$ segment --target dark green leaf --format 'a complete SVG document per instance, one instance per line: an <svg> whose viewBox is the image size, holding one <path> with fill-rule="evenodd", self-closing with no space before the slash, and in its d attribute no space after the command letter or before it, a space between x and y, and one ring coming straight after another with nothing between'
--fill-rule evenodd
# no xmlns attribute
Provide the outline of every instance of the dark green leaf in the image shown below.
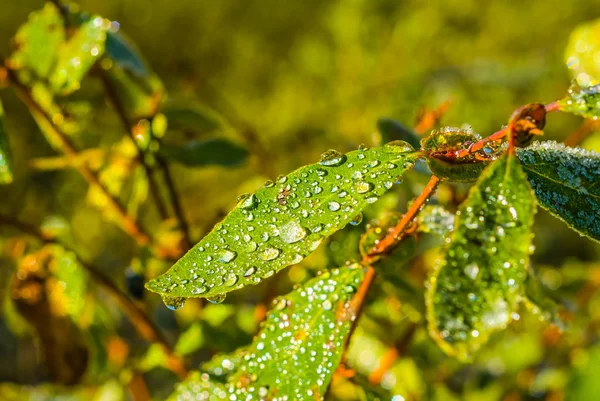
<svg viewBox="0 0 600 401"><path fill-rule="evenodd" d="M55 64L59 48L65 39L65 34L63 20L58 9L51 3L46 3L42 9L31 13L28 22L21 26L17 32L14 39L16 48L9 61L12 68L21 69L23 68L31 71L39 78L47 78Z"/></svg>
<svg viewBox="0 0 600 401"><path fill-rule="evenodd" d="M249 154L246 148L222 138L210 138L212 139L189 141L182 145L171 145L163 144L159 150L159 154L168 160L195 167L210 165L215 165L232 167L237 166L245 162Z"/></svg>
<svg viewBox="0 0 600 401"><path fill-rule="evenodd" d="M274 306L251 345L238 351L235 355L218 357L204 368L204 374L196 372L180 385L168 400L194 400L205 393L205 400L228 400L233 395L238 399L277 399L286 395L291 400L321 400L342 357L343 347L355 316L349 304L363 277L363 268L357 264L347 267L333 270L307 282L301 287L274 301Z"/></svg>
<svg viewBox="0 0 600 401"><path fill-rule="evenodd" d="M420 148L420 144L421 138L412 130L406 127L397 121L389 118L380 118L377 122L377 126L382 138L382 143L386 143L395 140L404 140L416 149Z"/></svg>
<svg viewBox="0 0 600 401"><path fill-rule="evenodd" d="M175 264L167 273L147 283L147 288L168 297L211 297L223 294L250 284L255 284L287 266L298 263L317 248L322 240L348 224L364 209L388 190L412 166L419 155L407 143L396 143L373 149L362 149L343 155L333 150L323 153L320 163L303 167L285 176L279 177L275 183L270 181L254 194L242 196L236 208L201 241Z"/></svg>
<svg viewBox="0 0 600 401"><path fill-rule="evenodd" d="M50 85L56 93L65 95L79 89L81 81L95 63L104 54L107 25L107 21L100 17L95 16L80 25L68 41L63 43L59 49L58 57L56 65L49 78Z"/></svg>
<svg viewBox="0 0 600 401"><path fill-rule="evenodd" d="M578 148L571 148L555 142L536 142L530 147L518 150L517 154L521 162L540 205L579 233L600 242L600 223L597 218L600 214L600 154Z"/></svg>
<svg viewBox="0 0 600 401"><path fill-rule="evenodd" d="M169 125L169 129L177 129L200 133L214 130L222 126L222 118L214 111L208 108L197 105L191 106L187 105L167 104L160 111L167 117Z"/></svg>
<svg viewBox="0 0 600 401"><path fill-rule="evenodd" d="M11 159L8 140L8 136L6 130L4 119L4 113L2 103L0 100L0 184L8 184L12 182L13 178L12 170L11 165Z"/></svg>
<svg viewBox="0 0 600 401"><path fill-rule="evenodd" d="M105 45L106 49L106 56L108 57L124 69L129 70L138 75L143 76L147 76L149 71L139 51L133 43L121 33L108 31L107 33Z"/></svg>
<svg viewBox="0 0 600 401"><path fill-rule="evenodd" d="M569 90L567 97L559 101L560 110L582 116L586 118L600 118L600 85L583 88L576 84L574 84Z"/></svg>
<svg viewBox="0 0 600 401"><path fill-rule="evenodd" d="M516 157L504 156L487 168L479 181L471 190L468 197L459 208L455 230L445 256L430 277L427 294L428 320L431 335L446 352L464 358L479 348L493 332L504 329L510 321L523 295L532 238L531 229L535 207L535 201L530 187Z"/></svg>

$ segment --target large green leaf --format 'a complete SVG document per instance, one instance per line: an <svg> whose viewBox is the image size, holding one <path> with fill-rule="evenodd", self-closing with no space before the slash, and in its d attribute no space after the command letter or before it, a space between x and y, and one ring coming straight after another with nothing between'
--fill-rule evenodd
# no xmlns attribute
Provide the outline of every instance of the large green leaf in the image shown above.
<svg viewBox="0 0 600 401"><path fill-rule="evenodd" d="M517 154L526 173L529 181L541 206L555 216L562 220L573 229L581 234L600 242L600 223L598 219L600 215L600 154L578 148L571 148L553 141L535 143L530 147L518 150Z"/></svg>
<svg viewBox="0 0 600 401"><path fill-rule="evenodd" d="M204 106L172 103L164 106L161 111L167 118L169 122L169 129L178 129L192 132L201 133L215 130L223 125L222 117L214 111Z"/></svg>
<svg viewBox="0 0 600 401"><path fill-rule="evenodd" d="M228 399L309 400L321 400L341 359L345 342L355 316L349 304L363 277L363 267L356 265L332 270L306 282L303 286L274 301L274 306L251 345L231 355L217 357L205 366L202 372L196 372L179 385L169 400L184 401L202 399L211 401Z"/></svg>
<svg viewBox="0 0 600 401"><path fill-rule="evenodd" d="M208 165L235 166L242 164L247 158L249 153L246 148L222 138L210 138L212 139L190 141L180 145L173 145L163 144L159 150L159 154L166 159L186 165L195 167Z"/></svg>
<svg viewBox="0 0 600 401"><path fill-rule="evenodd" d="M4 113L2 103L0 100L0 184L8 184L12 182L13 178L11 164L11 160L8 140L8 136L6 130L4 120Z"/></svg>
<svg viewBox="0 0 600 401"><path fill-rule="evenodd" d="M31 13L28 20L24 25L20 27L15 36L14 41L16 48L9 61L12 68L19 69L26 69L32 72L39 78L47 78L55 64L59 47L65 41L65 35L63 19L59 11L53 3L46 3L42 9Z"/></svg>
<svg viewBox="0 0 600 401"><path fill-rule="evenodd" d="M335 151L324 152L320 163L303 167L285 176L281 176L274 182L269 181L254 194L241 196L237 207L202 240L185 255L166 273L147 283L147 288L168 297L212 297L223 294L250 284L255 284L287 266L298 263L318 247L322 240L348 224L365 208L399 181L403 173L412 167L419 154L403 141L372 149L362 149L343 155Z"/></svg>
<svg viewBox="0 0 600 401"><path fill-rule="evenodd" d="M119 32L108 31L105 44L106 56L110 58L113 62L117 63L121 68L129 70L140 76L147 76L150 72L138 49L129 39Z"/></svg>
<svg viewBox="0 0 600 401"><path fill-rule="evenodd" d="M535 208L535 198L517 159L513 156L504 156L487 168L457 212L457 224L444 258L430 277L426 299L427 303L430 333L443 349L450 354L465 358L483 344L493 332L503 329L511 320L520 300L523 296L532 237L531 230Z"/></svg>
<svg viewBox="0 0 600 401"><path fill-rule="evenodd" d="M55 92L64 95L68 94L79 89L81 81L98 59L103 55L105 48L106 32L110 23L98 16L94 16L81 24L67 42L64 42L59 49L58 57L56 65L49 78L50 84Z"/></svg>

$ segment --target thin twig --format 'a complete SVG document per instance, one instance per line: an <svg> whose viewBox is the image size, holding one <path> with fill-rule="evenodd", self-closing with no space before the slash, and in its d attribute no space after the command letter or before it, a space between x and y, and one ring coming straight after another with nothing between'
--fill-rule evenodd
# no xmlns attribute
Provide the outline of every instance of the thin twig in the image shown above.
<svg viewBox="0 0 600 401"><path fill-rule="evenodd" d="M583 124L579 128L574 131L564 140L564 144L571 147L578 146L592 133L600 130L600 122L593 120L585 120Z"/></svg>
<svg viewBox="0 0 600 401"><path fill-rule="evenodd" d="M0 226L5 226L12 227L37 239L45 244L55 244L60 246L68 252L73 254L78 262L90 275L93 281L101 286L117 303L128 317L139 334L148 341L154 343L159 344L167 357L167 367L183 379L187 375L187 371L183 362L180 357L174 354L169 344L159 330L145 312L133 301L128 297L108 278L98 268L83 260L81 256L70 247L54 238L46 234L38 228L30 224L19 221L10 217L0 215Z"/></svg>
<svg viewBox="0 0 600 401"><path fill-rule="evenodd" d="M127 214L125 207L114 197L110 194L106 187L101 183L96 173L88 167L87 163L76 163L78 156L78 152L66 134L62 132L45 110L35 101L28 88L22 84L12 69L7 67L8 80L21 98L34 114L43 119L46 124L50 127L54 138L60 146L61 151L70 159L74 161L73 165L75 166L84 178L91 186L100 190L106 200L108 205L116 214L119 218L123 230L129 235L141 246L146 245L150 243L150 238L133 218Z"/></svg>
<svg viewBox="0 0 600 401"><path fill-rule="evenodd" d="M192 244L189 230L189 226L185 217L178 193L175 187L168 164L163 158L157 155L156 158L158 164L162 170L165 182L175 216L178 221L180 230L182 231L184 238L186 250L191 248Z"/></svg>

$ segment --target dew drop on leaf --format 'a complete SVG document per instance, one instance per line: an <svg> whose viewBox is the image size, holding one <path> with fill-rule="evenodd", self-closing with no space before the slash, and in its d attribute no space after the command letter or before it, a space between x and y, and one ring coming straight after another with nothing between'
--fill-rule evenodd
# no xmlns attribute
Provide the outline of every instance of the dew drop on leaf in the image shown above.
<svg viewBox="0 0 600 401"><path fill-rule="evenodd" d="M278 249L274 248L268 248L263 251L261 256L263 260L268 261L276 259L279 256L280 252Z"/></svg>
<svg viewBox="0 0 600 401"><path fill-rule="evenodd" d="M299 224L295 220L291 220L280 227L280 236L283 241L289 244L295 243L301 240L306 237L307 233L305 229Z"/></svg>
<svg viewBox="0 0 600 401"><path fill-rule="evenodd" d="M162 295L162 300L166 307L174 311L179 309L182 308L186 301L186 298L180 297L170 297L166 295Z"/></svg>
<svg viewBox="0 0 600 401"><path fill-rule="evenodd" d="M217 256L220 261L224 263L228 263L232 261L237 257L237 253L226 249L222 249L217 252Z"/></svg>
<svg viewBox="0 0 600 401"><path fill-rule="evenodd" d="M329 210L333 211L337 211L339 210L341 206L340 203L333 201L331 202L329 202L328 206Z"/></svg>
<svg viewBox="0 0 600 401"><path fill-rule="evenodd" d="M223 302L226 298L226 294L220 294L218 295L217 295L207 298L208 301L214 304L219 304Z"/></svg>
<svg viewBox="0 0 600 401"><path fill-rule="evenodd" d="M338 166L344 163L345 159L345 156L339 152L335 150L331 149L321 154L319 163L324 166L330 167L334 166Z"/></svg>

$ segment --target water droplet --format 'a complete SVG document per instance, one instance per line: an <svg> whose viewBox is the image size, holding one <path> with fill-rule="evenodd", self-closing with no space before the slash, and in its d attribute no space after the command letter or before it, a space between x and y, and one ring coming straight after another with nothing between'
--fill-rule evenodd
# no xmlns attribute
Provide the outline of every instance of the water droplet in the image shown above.
<svg viewBox="0 0 600 401"><path fill-rule="evenodd" d="M322 305L323 310L324 310L328 311L332 309L332 302L329 300L325 300Z"/></svg>
<svg viewBox="0 0 600 401"><path fill-rule="evenodd" d="M248 252L254 252L257 248L258 246L256 242L252 241L246 244L245 249Z"/></svg>
<svg viewBox="0 0 600 401"><path fill-rule="evenodd" d="M243 194L238 197L238 202L237 206L243 209L247 210L252 209L256 207L258 203L258 198L253 194Z"/></svg>
<svg viewBox="0 0 600 401"><path fill-rule="evenodd" d="M263 251L261 256L263 260L268 261L276 259L279 255L281 251L275 248L268 248Z"/></svg>
<svg viewBox="0 0 600 401"><path fill-rule="evenodd" d="M299 224L295 220L291 220L280 227L280 238L285 242L289 244L295 243L301 240L306 237L307 233L305 229Z"/></svg>
<svg viewBox="0 0 600 401"><path fill-rule="evenodd" d="M276 183L281 183L281 184L286 182L287 180L287 176L281 175L279 175L276 180L278 182Z"/></svg>
<svg viewBox="0 0 600 401"><path fill-rule="evenodd" d="M226 294L220 294L210 297L207 298L208 301L214 304L218 304L223 303L226 298Z"/></svg>
<svg viewBox="0 0 600 401"><path fill-rule="evenodd" d="M162 295L162 300L166 307L172 310L177 310L181 308L185 304L186 300L186 298L182 297L173 297L165 295Z"/></svg>
<svg viewBox="0 0 600 401"><path fill-rule="evenodd" d="M319 163L324 166L330 167L334 166L338 166L344 163L345 159L344 155L335 150L332 149L325 152L321 155Z"/></svg>
<svg viewBox="0 0 600 401"><path fill-rule="evenodd" d="M273 187L276 184L273 181L269 180L267 180L266 182L265 180L264 187L269 188Z"/></svg>
<svg viewBox="0 0 600 401"><path fill-rule="evenodd" d="M368 192L372 190L374 188L373 184L365 181L358 181L354 183L354 187L357 193L363 194Z"/></svg>
<svg viewBox="0 0 600 401"><path fill-rule="evenodd" d="M474 280L476 279L479 273L479 268L476 264L472 263L468 265L464 268L464 270L465 274L469 277Z"/></svg>
<svg viewBox="0 0 600 401"><path fill-rule="evenodd" d="M251 266L244 272L243 277L247 278L252 276L255 272L256 274L257 268L255 266Z"/></svg>
<svg viewBox="0 0 600 401"><path fill-rule="evenodd" d="M329 210L333 211L337 211L339 210L341 206L338 202L332 201L333 202L329 202L328 206Z"/></svg>
<svg viewBox="0 0 600 401"><path fill-rule="evenodd" d="M358 225L362 222L363 218L363 214L361 213L357 214L350 222L351 225Z"/></svg>
<svg viewBox="0 0 600 401"><path fill-rule="evenodd" d="M394 153L398 153L413 152L414 148L408 143L404 141L400 140L395 140L385 144L384 147L385 150Z"/></svg>
<svg viewBox="0 0 600 401"><path fill-rule="evenodd" d="M239 277L235 274L231 273L229 273L225 279L224 284L226 286L231 287L235 285L238 281Z"/></svg>
<svg viewBox="0 0 600 401"><path fill-rule="evenodd" d="M228 263L232 261L237 257L237 253L226 249L222 249L217 252L217 256L219 260L220 261L224 263Z"/></svg>

